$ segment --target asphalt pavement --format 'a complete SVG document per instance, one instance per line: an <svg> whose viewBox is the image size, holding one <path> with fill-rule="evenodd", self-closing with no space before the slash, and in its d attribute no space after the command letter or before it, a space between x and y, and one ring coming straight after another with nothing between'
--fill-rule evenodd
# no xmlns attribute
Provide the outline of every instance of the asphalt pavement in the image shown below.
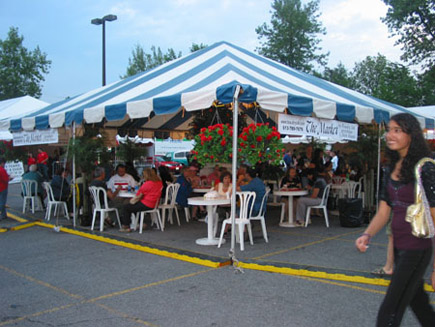
<svg viewBox="0 0 435 327"><path fill-rule="evenodd" d="M151 230L140 233L121 234L114 228L106 229L103 233L91 232L89 227L73 227L71 221L60 219L58 224L63 226L59 232L54 230L55 220L41 221L43 213L21 213L22 202L17 185L11 185L8 199L10 218L0 223L0 326L265 326L374 326L378 308L384 296L388 279L374 277L370 271L384 263L387 239L382 231L374 239L367 254L356 253L353 243L362 228L350 229L340 227L337 217L331 216L331 228L326 228L322 218L314 219L308 228L286 229L278 226L279 211L272 207L267 214L269 243L264 243L259 226L254 229L254 245L246 244L244 253L237 246L236 254L241 270L232 266L228 256L229 244L221 248L197 245L194 239L206 236L205 223L182 221L181 226L169 225L165 231ZM419 326L412 313L408 309L402 326ZM435 294L430 292L431 302L435 305Z"/></svg>

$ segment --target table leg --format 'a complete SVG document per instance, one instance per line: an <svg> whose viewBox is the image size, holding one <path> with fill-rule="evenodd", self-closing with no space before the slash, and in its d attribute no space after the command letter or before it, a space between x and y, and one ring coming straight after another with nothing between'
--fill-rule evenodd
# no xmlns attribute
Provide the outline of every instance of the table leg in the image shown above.
<svg viewBox="0 0 435 327"><path fill-rule="evenodd" d="M289 208L288 215L289 219L288 222L284 222L279 224L280 227L284 227L289 228L298 227L300 226L294 223L293 214L293 196L288 196L288 210Z"/></svg>
<svg viewBox="0 0 435 327"><path fill-rule="evenodd" d="M208 204L207 209L207 238L203 238L199 239L196 240L196 244L201 245L216 245L219 243L219 239L214 237L214 232L213 234L214 226L214 218L215 220L213 206ZM221 240L223 241L222 244L226 240Z"/></svg>

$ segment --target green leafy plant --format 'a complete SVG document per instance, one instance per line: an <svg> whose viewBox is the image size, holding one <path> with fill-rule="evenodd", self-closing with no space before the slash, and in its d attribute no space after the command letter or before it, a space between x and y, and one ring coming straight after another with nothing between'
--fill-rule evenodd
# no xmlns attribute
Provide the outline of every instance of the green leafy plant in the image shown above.
<svg viewBox="0 0 435 327"><path fill-rule="evenodd" d="M131 141L127 138L126 142L124 143L120 143L120 144L117 151L117 156L122 160L126 162L130 162L133 163L135 159L136 160L140 158L142 156L146 155L146 150L144 147L137 144Z"/></svg>

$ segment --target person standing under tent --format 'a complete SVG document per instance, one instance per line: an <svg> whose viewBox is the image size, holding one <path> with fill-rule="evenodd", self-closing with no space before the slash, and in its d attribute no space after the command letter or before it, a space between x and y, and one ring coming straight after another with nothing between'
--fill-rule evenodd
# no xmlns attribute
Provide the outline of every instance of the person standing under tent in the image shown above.
<svg viewBox="0 0 435 327"><path fill-rule="evenodd" d="M419 123L415 117L406 113L400 113L391 117L388 125L386 137L387 155L390 159L389 165L385 173L381 192L378 210L365 232L354 242L359 252L366 252L371 238L381 230L387 223L392 212L392 228L395 264L391 280L384 299L380 307L377 318L377 326L399 326L406 309L409 305L422 326L435 326L435 312L429 301L428 295L424 290L424 274L433 257L433 239L415 237L412 233L412 226L405 219L408 207L415 202L415 182L414 169L419 160L425 157L430 157L430 150L425 140ZM435 165L427 161L421 169L421 179L430 208L431 218L435 220ZM431 274L431 285L435 288L435 266Z"/></svg>
<svg viewBox="0 0 435 327"><path fill-rule="evenodd" d="M336 152L331 150L330 153L331 160L330 160L332 164L332 170L335 174L336 173L338 166L338 161L339 159L336 153L334 153Z"/></svg>
<svg viewBox="0 0 435 327"><path fill-rule="evenodd" d="M6 162L4 158L0 156L0 220L6 219L7 217L6 206L8 191L8 185L11 178L10 177L6 171L4 167Z"/></svg>
<svg viewBox="0 0 435 327"><path fill-rule="evenodd" d="M48 152L43 151L43 149L42 148L38 148L37 163L38 169L39 171L43 176L46 182L47 181L49 180L48 173L48 163L49 157L47 153Z"/></svg>

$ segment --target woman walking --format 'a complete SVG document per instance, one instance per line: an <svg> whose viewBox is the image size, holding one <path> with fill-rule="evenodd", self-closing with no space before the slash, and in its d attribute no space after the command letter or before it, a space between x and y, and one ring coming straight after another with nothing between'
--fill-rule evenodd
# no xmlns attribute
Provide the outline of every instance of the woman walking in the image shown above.
<svg viewBox="0 0 435 327"><path fill-rule="evenodd" d="M386 134L387 154L390 159L389 165L384 175L384 181L380 195L379 209L370 224L363 234L356 241L356 246L361 253L366 251L371 238L385 226L392 211L392 231L394 242L394 248L395 268L386 295L379 310L377 320L377 326L399 326L406 308L409 305L422 326L435 326L435 313L429 302L429 298L423 287L424 283L423 278L426 270L432 259L432 239L414 237L411 226L405 219L408 206L414 203L414 187L415 183L414 168L420 159L430 156L430 152L417 119L410 114L402 113L391 117ZM435 219L435 165L427 163L422 167L421 176L425 192L429 203L432 219ZM431 269L431 283L435 288L435 269Z"/></svg>

